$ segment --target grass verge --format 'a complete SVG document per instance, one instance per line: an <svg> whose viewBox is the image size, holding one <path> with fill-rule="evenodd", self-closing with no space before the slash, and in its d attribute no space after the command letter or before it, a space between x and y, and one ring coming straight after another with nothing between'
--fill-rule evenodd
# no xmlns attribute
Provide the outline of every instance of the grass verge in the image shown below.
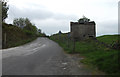
<svg viewBox="0 0 120 77"><path fill-rule="evenodd" d="M93 40L89 39L83 41L79 41L75 43L75 50L73 51L74 46L73 48L73 46L74 42L73 44L72 40L68 39L67 34L60 34L62 35L57 34L52 36L49 38L57 42L57 44L58 42L60 46L64 48L64 50L68 53L78 53L82 55L83 56L85 56L85 59L81 60L81 62L90 66L96 67L100 70L106 73L106 74L119 75L120 73L120 69L118 68L120 68L119 64L119 60L118 60L120 56L119 55L120 51L113 49L108 48L103 45L98 44L98 43ZM116 35L105 35L107 36L103 36L97 37L98 40L104 42L108 44L110 44L114 41L118 41L118 37L120 37L120 36Z"/></svg>

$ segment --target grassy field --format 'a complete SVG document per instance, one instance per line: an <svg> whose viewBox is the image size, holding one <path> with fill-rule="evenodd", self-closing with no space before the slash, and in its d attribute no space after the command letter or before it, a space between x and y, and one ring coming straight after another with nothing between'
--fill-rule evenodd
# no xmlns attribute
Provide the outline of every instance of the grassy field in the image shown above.
<svg viewBox="0 0 120 77"><path fill-rule="evenodd" d="M60 46L64 48L64 50L68 53L78 53L86 58L82 60L81 61L81 62L88 65L96 68L106 73L107 74L120 74L119 64L118 60L118 56L120 52L120 51L113 49L107 48L103 45L99 44L93 40L89 39L83 41L79 41L75 43L75 50L72 48L74 48L73 44L74 46L74 42L67 37L67 34L63 34L59 35L57 34L52 36L49 38L57 42L57 44L58 42ZM108 44L110 44L114 41L117 41L120 36L116 35L107 35L103 36L97 37L98 40L104 42Z"/></svg>
<svg viewBox="0 0 120 77"><path fill-rule="evenodd" d="M111 44L119 40L117 39L120 38L120 35L105 35L103 36L97 37L98 40L106 43L107 44Z"/></svg>

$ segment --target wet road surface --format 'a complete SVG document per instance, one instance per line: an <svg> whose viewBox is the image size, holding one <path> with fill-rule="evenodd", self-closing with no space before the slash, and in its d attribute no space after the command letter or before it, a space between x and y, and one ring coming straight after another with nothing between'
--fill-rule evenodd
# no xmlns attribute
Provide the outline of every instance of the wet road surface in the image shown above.
<svg viewBox="0 0 120 77"><path fill-rule="evenodd" d="M64 53L62 48L56 43L53 41L46 38L37 38L36 40L32 42L22 46L6 49L2 50L3 54L2 52L2 71L3 75L91 75L92 73L93 72L89 69L84 67L82 63L81 65L79 62L80 61L79 59L75 57L71 57L70 55Z"/></svg>

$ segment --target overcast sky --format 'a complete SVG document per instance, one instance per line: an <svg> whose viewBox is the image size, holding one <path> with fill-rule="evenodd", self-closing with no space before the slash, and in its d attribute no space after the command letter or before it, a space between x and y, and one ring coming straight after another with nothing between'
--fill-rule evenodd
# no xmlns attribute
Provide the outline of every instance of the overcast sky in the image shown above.
<svg viewBox="0 0 120 77"><path fill-rule="evenodd" d="M84 15L85 16L91 20L96 22L96 26L97 36L101 35L110 34L114 34L118 33L118 1L120 0L8 0L9 9L8 13L8 17L6 20L7 23L12 23L14 18L25 17L29 18L37 27L38 28L42 29L42 32L44 32L49 35L53 34L59 31L60 30L63 32L69 32L70 30L70 21L76 21Z"/></svg>

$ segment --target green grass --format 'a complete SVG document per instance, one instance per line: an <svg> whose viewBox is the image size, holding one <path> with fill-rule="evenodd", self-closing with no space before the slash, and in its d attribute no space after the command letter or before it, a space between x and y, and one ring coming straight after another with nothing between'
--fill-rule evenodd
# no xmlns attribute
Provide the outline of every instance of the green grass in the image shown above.
<svg viewBox="0 0 120 77"><path fill-rule="evenodd" d="M107 44L112 44L114 42L118 41L118 38L120 38L120 35L106 35L98 37L97 38L98 40Z"/></svg>
<svg viewBox="0 0 120 77"><path fill-rule="evenodd" d="M75 51L73 52L73 43L72 41L68 41L67 34L62 34L61 36L57 34L50 37L50 38L58 43L59 43L60 46L64 48L64 49L67 53L78 53L85 57L86 58L80 61L90 66L92 66L99 69L100 70L108 74L120 74L120 72L118 60L118 55L120 52L120 51L113 49L107 48L103 45L101 45L94 41L90 39L82 41L79 41L75 43ZM108 44L111 44L113 40L114 41L117 41L120 36L116 35L107 35L103 36L97 37L98 40L104 42ZM68 45L69 43L69 47Z"/></svg>

